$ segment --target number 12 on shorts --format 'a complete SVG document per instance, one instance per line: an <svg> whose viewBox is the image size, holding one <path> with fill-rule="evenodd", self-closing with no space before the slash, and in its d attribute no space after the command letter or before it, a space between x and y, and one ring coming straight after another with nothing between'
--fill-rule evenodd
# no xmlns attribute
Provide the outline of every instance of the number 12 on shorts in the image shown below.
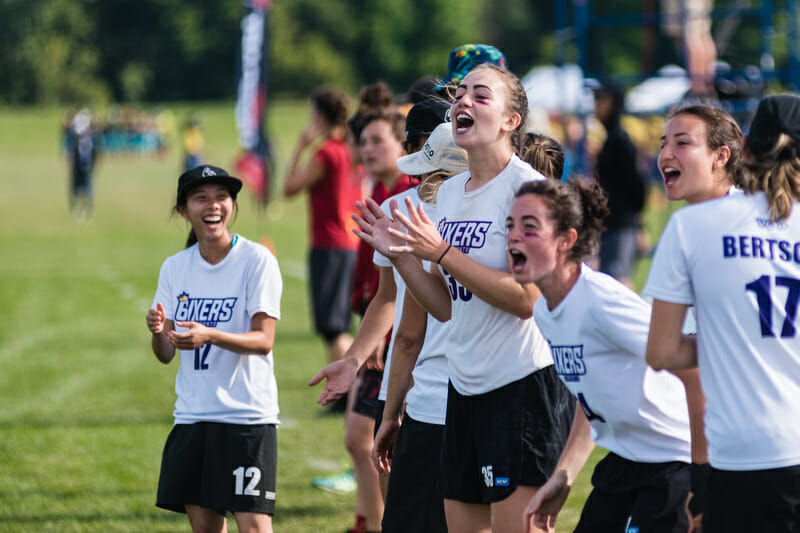
<svg viewBox="0 0 800 533"><path fill-rule="evenodd" d="M257 487L261 480L262 475L261 470L257 467L253 466L247 467L241 466L232 471L235 480L234 493L238 496L260 496L261 492ZM275 500L275 492L269 491L265 491L264 496L266 499ZM244 483L248 480L246 485Z"/></svg>

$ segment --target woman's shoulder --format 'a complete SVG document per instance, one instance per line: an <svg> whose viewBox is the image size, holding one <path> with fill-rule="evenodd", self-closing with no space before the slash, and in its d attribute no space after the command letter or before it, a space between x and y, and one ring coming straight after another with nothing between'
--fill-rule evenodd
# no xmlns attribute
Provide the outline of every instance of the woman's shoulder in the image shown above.
<svg viewBox="0 0 800 533"><path fill-rule="evenodd" d="M518 189L521 184L528 181L542 180L546 178L527 163L521 160L517 155L513 155L507 166L498 177L507 183L513 188Z"/></svg>
<svg viewBox="0 0 800 533"><path fill-rule="evenodd" d="M631 300L637 301L642 300L638 294L610 275L603 272L596 271L587 265L583 263L579 283L583 283L585 292L585 297L595 302L599 302L604 300L609 302Z"/></svg>
<svg viewBox="0 0 800 533"><path fill-rule="evenodd" d="M176 264L185 261L191 260L195 253L198 247L197 243L194 244L179 251L166 258L163 263L164 265L171 264Z"/></svg>
<svg viewBox="0 0 800 533"><path fill-rule="evenodd" d="M747 194L740 192L695 204L683 206L672 215L675 224L697 228L706 227L713 227L719 224L727 225L731 217L737 218L752 211L765 207L763 197L758 194Z"/></svg>
<svg viewBox="0 0 800 533"><path fill-rule="evenodd" d="M237 246L241 246L240 251L250 257L269 260L272 261L277 261L272 242L268 237L263 237L257 242L237 234Z"/></svg>
<svg viewBox="0 0 800 533"><path fill-rule="evenodd" d="M437 194L437 203L439 203L439 195L441 195L443 191L451 194L456 191L464 191L464 187L470 176L469 170L464 172L460 173L453 176L444 181L439 188ZM449 197L442 194L442 198Z"/></svg>

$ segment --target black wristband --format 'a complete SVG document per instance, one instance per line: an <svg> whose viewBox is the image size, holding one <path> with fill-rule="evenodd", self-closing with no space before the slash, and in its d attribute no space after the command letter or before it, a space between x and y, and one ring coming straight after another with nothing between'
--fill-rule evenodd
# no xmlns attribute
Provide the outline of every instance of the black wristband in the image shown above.
<svg viewBox="0 0 800 533"><path fill-rule="evenodd" d="M693 517L704 513L707 502L707 495L708 481L711 470L710 464L701 464L693 463L689 466L690 478L690 487L693 494L692 498L689 503L689 509Z"/></svg>
<svg viewBox="0 0 800 533"><path fill-rule="evenodd" d="M437 264L440 264L441 261L450 249L452 245L449 242L448 245L444 252L441 255L437 261L436 260Z"/></svg>

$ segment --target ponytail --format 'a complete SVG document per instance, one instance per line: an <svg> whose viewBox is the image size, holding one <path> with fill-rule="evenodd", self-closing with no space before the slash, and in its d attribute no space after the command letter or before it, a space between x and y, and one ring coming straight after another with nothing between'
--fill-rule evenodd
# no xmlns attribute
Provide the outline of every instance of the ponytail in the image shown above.
<svg viewBox="0 0 800 533"><path fill-rule="evenodd" d="M185 246L185 248L188 248L192 246L198 242L198 239L196 234L193 228L189 232Z"/></svg>
<svg viewBox="0 0 800 533"><path fill-rule="evenodd" d="M599 238L604 229L603 220L610 212L607 205L607 196L603 188L596 182L591 183L580 179L573 179L567 183L580 198L582 209L582 222L580 228L576 228L578 233L578 239L570 254L570 258L579 262L597 253L599 246Z"/></svg>
<svg viewBox="0 0 800 533"><path fill-rule="evenodd" d="M751 146L750 157L745 163L746 174L742 181L741 186L744 191L748 193L763 191L766 195L771 220L775 221L787 219L791 214L794 202L800 200L800 147L797 142L787 135L782 133L776 139L774 143L760 151L755 150Z"/></svg>

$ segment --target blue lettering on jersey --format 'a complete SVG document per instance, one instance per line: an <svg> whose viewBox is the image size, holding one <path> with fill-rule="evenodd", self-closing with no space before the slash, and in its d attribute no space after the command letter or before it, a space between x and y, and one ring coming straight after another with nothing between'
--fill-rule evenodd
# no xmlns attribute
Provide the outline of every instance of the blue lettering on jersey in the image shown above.
<svg viewBox="0 0 800 533"><path fill-rule="evenodd" d="M580 381L580 376L586 375L586 368L583 358L583 345L569 346L555 346L551 345L551 351L556 371L566 382L576 382Z"/></svg>
<svg viewBox="0 0 800 533"><path fill-rule="evenodd" d="M468 254L471 249L482 248L485 244L488 231L491 226L491 222L485 221L459 221L449 222L443 217L438 224L438 229L443 239L458 249L463 253Z"/></svg>
<svg viewBox="0 0 800 533"><path fill-rule="evenodd" d="M218 323L230 321L232 317L237 298L190 298L187 292L183 292L177 297L178 303L175 314L176 321L194 321L208 327L216 327Z"/></svg>
<svg viewBox="0 0 800 533"><path fill-rule="evenodd" d="M800 242L793 242L756 236L738 235L722 235L722 250L723 258L744 258L767 259L771 261L793 262L800 265Z"/></svg>
<svg viewBox="0 0 800 533"><path fill-rule="evenodd" d="M769 219L765 219L760 217L756 217L756 222L760 227L765 228L770 228L780 230L784 230L788 228L788 225L783 221L773 221Z"/></svg>
<svg viewBox="0 0 800 533"><path fill-rule="evenodd" d="M510 485L510 481L509 477L497 477L496 476L494 485L496 486L500 486L507 487Z"/></svg>

